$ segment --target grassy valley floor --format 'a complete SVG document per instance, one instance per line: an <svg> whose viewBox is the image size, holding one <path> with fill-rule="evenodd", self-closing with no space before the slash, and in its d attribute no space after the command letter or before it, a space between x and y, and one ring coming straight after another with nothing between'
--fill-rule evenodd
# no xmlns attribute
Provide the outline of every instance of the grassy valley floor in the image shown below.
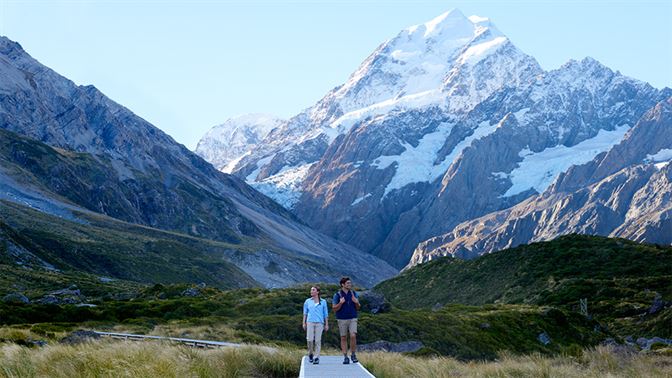
<svg viewBox="0 0 672 378"><path fill-rule="evenodd" d="M157 342L124 342L104 340L77 345L57 345L34 349L13 344L0 344L0 377L160 377L296 377L299 373L299 363L304 351L296 348L278 348L274 351L255 347L231 348L203 350ZM524 356L503 354L493 361L480 361L466 362L444 357L422 358L382 352L358 354L361 362L377 378L391 377L561 377L670 377L672 369L672 356L658 353L642 354L621 353L610 347L598 347L579 352L576 356L563 356L549 357L536 354ZM336 350L326 350L327 354L336 354Z"/></svg>
<svg viewBox="0 0 672 378"><path fill-rule="evenodd" d="M360 360L376 377L510 377L605 377L672 377L672 350L667 342L654 342L642 350L628 339L659 337L671 338L670 266L672 249L602 238L572 236L502 252L471 261L440 260L413 268L377 287L390 302L382 312L372 313L376 295L363 295L357 343L421 341L422 348L411 353L360 353ZM101 280L99 276L16 268L0 263L0 283L5 294L21 286L26 297L1 298L0 305L0 377L44 377L115 376L141 377L188 376L297 377L306 336L301 327L303 301L308 297L310 285L279 289L248 288L227 290L209 285L177 284L149 284L120 280ZM241 349L197 350L160 342L127 343L103 339L72 346L60 342L70 332L81 329L235 342L251 345ZM338 354L339 339L331 312L331 330L322 336L326 354ZM576 306L579 298L589 297L590 318L580 314ZM322 284L322 292L328 303L338 287ZM54 294L76 283L78 295ZM254 345L273 345L275 353ZM601 345L606 339L613 339L608 347Z"/></svg>

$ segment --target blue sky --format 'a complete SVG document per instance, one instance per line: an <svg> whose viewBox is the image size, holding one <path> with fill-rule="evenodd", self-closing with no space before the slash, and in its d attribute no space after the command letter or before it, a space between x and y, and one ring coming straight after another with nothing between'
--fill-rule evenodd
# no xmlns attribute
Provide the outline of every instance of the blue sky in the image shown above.
<svg viewBox="0 0 672 378"><path fill-rule="evenodd" d="M107 95L157 126L191 149L209 128L239 114L261 112L289 117L312 105L330 89L342 83L377 46L406 27L425 22L452 8L459 8L464 14L488 17L522 51L535 57L545 70L556 69L568 60L591 56L611 68L660 88L672 85L672 4L669 0L621 1L575 0L553 1L446 1L356 0L324 1L212 0L178 1L120 0L114 1L0 0L0 33L18 42L36 59L80 85L93 84Z"/></svg>

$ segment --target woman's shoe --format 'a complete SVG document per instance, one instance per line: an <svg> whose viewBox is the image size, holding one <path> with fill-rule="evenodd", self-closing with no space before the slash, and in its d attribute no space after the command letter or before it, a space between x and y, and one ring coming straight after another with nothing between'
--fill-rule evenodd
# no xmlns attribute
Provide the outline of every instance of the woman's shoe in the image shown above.
<svg viewBox="0 0 672 378"><path fill-rule="evenodd" d="M319 364L319 357L318 357L313 360L313 364Z"/></svg>
<svg viewBox="0 0 672 378"><path fill-rule="evenodd" d="M309 362L312 363L314 362L313 355L314 354L309 354Z"/></svg>

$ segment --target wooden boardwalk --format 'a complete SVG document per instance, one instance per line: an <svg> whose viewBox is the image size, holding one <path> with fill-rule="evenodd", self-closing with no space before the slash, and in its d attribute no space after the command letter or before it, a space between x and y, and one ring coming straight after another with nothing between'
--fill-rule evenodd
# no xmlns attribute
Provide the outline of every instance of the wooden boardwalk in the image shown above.
<svg viewBox="0 0 672 378"><path fill-rule="evenodd" d="M299 378L369 378L376 378L365 368L359 363L352 363L345 365L343 363L343 356L321 356L319 365L315 365L309 362L307 356L304 356L302 360Z"/></svg>

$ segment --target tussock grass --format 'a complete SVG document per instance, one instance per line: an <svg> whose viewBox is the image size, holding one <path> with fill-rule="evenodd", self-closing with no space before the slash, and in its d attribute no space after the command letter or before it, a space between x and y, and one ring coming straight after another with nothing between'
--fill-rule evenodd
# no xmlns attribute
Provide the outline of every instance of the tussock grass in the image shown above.
<svg viewBox="0 0 672 378"><path fill-rule="evenodd" d="M578 357L565 356L549 357L536 354L521 356L504 353L496 361L480 362L462 362L452 358L442 357L427 359L410 357L398 354L377 352L368 354L362 353L360 359L370 372L379 378L414 377L430 377L434 378L453 377L593 377L672 377L672 357L660 355L635 353L631 354L620 354L610 347L599 346L595 348L587 349Z"/></svg>
<svg viewBox="0 0 672 378"><path fill-rule="evenodd" d="M0 327L0 340L13 342L22 341L28 340L31 336L31 332L27 329L14 328L10 327Z"/></svg>
<svg viewBox="0 0 672 378"><path fill-rule="evenodd" d="M154 342L123 342L104 340L76 345L56 345L35 349L7 343L0 345L0 377L167 377L297 377L299 372L299 362L302 356L302 350L278 349L274 351L256 347L229 348L202 350L168 343Z"/></svg>
<svg viewBox="0 0 672 378"><path fill-rule="evenodd" d="M195 349L174 344L157 342L122 342L110 340L103 340L76 345L54 345L41 348L29 348L12 343L0 344L0 377L203 377L298 377L303 350L287 348L266 349L253 346L238 348L208 349ZM567 356L551 357L535 354L522 356L504 353L496 361L482 362L477 361L465 362L446 357L421 358L393 353L359 353L361 363L378 378L417 377L603 377L672 377L672 356L635 353L620 353L608 346L585 350L576 357ZM337 350L327 349L326 354L338 354Z"/></svg>

